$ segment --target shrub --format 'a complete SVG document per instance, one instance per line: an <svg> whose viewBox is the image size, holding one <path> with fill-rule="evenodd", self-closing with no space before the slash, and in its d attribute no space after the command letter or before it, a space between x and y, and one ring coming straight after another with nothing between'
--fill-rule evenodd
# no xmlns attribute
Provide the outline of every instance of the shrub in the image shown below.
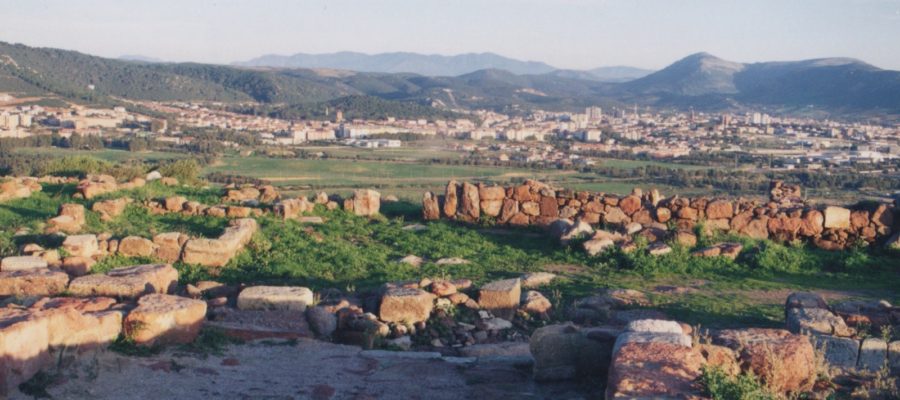
<svg viewBox="0 0 900 400"><path fill-rule="evenodd" d="M201 168L198 162L193 159L181 159L165 165L161 166L159 170L163 176L176 178L183 183L194 183L198 181L198 178Z"/></svg>
<svg viewBox="0 0 900 400"><path fill-rule="evenodd" d="M37 175L78 176L82 177L89 174L105 173L113 167L109 162L92 157L86 156L68 156L49 160L36 168Z"/></svg>
<svg viewBox="0 0 900 400"><path fill-rule="evenodd" d="M772 242L763 242L758 252L753 255L752 262L755 267L772 272L790 272L794 273L804 271L814 267L815 261L810 253L799 247L790 247L780 244Z"/></svg>
<svg viewBox="0 0 900 400"><path fill-rule="evenodd" d="M734 376L728 374L720 368L707 366L703 369L701 377L699 379L704 391L704 394L715 400L775 400L776 396L768 392L763 384L751 373L744 373Z"/></svg>

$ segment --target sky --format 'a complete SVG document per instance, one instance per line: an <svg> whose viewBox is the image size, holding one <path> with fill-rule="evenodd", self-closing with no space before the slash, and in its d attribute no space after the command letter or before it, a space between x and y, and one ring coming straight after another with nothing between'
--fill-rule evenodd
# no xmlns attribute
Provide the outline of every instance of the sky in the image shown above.
<svg viewBox="0 0 900 400"><path fill-rule="evenodd" d="M691 53L705 51L728 60L744 62L793 60L836 56L857 58L883 68L900 70L900 0L534 0L151 0L0 0L0 41L76 50L102 56L142 55L169 61L224 63L247 60L265 54L324 53L344 51L371 53L398 51L448 55L472 52L492 52L516 59L542 61L559 68L583 69L620 64L657 70Z"/></svg>

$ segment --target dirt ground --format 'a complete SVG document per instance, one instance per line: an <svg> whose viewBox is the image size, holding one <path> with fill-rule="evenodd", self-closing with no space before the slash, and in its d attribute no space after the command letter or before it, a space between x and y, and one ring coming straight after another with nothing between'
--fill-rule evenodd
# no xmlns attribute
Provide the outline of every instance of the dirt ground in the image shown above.
<svg viewBox="0 0 900 400"><path fill-rule="evenodd" d="M55 399L308 399L497 399L504 398L527 399L577 399L602 398L597 385L563 384L536 384L531 378L531 360L526 357L500 356L476 358L441 357L439 353L374 351L364 351L359 348L302 338L299 342L257 342L229 346L222 355L196 355L170 350L151 357L133 357L107 351L79 357L77 364L68 366L61 371L61 378L46 388L47 393ZM18 392L11 394L11 399L29 399L28 395Z"/></svg>

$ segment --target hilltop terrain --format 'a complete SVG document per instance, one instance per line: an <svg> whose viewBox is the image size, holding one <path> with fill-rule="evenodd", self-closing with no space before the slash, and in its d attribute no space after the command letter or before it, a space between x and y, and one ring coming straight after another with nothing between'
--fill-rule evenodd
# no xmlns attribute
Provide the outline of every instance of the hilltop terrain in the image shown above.
<svg viewBox="0 0 900 400"><path fill-rule="evenodd" d="M513 68L504 63L495 63L496 68L482 69L455 76L430 76L407 73L345 72L316 69L226 66L184 63L148 63L107 59L64 50L38 48L2 43L1 48L0 90L21 93L54 93L69 98L93 100L108 98L127 98L131 99L311 104L348 96L374 96L388 101L407 102L445 109L473 109L482 108L511 111L524 108L555 110L581 109L588 105L625 106L635 104L682 109L693 108L713 111L754 107L797 112L819 111L823 113L896 115L900 110L900 72L883 70L856 60L832 59L744 64L725 61L705 53L691 55L661 70L639 78L620 82L634 71L610 70L619 77L605 83L590 71L580 73ZM528 73L517 74L503 68Z"/></svg>

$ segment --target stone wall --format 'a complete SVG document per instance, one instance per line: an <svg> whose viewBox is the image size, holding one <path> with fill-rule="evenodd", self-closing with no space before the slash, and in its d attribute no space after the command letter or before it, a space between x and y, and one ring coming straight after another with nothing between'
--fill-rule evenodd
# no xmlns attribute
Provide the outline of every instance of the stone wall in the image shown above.
<svg viewBox="0 0 900 400"><path fill-rule="evenodd" d="M811 205L801 201L799 187L773 181L769 201L699 197L693 198L676 196L664 197L655 189L645 192L639 189L626 196L555 188L539 182L529 180L521 185L506 187L450 181L443 195L427 192L423 198L423 215L426 220L448 219L466 222L476 222L489 219L503 225L516 226L547 226L559 219L580 220L589 224L604 224L622 227L636 222L645 228L652 227L678 231L691 231L700 223L708 232L724 231L761 239L770 239L783 242L805 240L825 249L841 249L854 244L861 240L870 244L889 242L895 245L898 241L896 215L900 212L895 204L864 203L845 207Z"/></svg>

